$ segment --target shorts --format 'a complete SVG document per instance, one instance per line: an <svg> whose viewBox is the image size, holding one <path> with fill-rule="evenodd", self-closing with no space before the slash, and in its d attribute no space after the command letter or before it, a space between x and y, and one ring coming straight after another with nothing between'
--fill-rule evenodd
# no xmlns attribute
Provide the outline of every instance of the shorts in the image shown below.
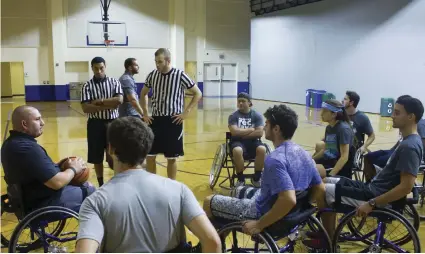
<svg viewBox="0 0 425 254"><path fill-rule="evenodd" d="M91 119L88 119L87 124L87 131L88 153L88 163L95 164L99 164L103 163L105 151L107 147L107 132L108 124L114 120Z"/></svg>
<svg viewBox="0 0 425 254"><path fill-rule="evenodd" d="M380 168L384 168L388 161L394 151L395 150L379 150L377 151L368 153L363 157L366 159L373 165L376 165L380 167Z"/></svg>
<svg viewBox="0 0 425 254"><path fill-rule="evenodd" d="M316 164L323 165L324 168L330 170L327 170L327 176L331 176L329 174L331 171L335 166L338 160L336 159L328 159L323 157L315 160ZM352 176L353 162L349 160L350 161L347 161L343 168L338 172L337 176L345 177L351 179Z"/></svg>
<svg viewBox="0 0 425 254"><path fill-rule="evenodd" d="M366 202L371 199L377 197L369 188L368 184L360 181L356 181L343 177L329 177L325 179L325 185L326 201L329 206L333 206L335 204L340 205L340 204L352 207L358 207Z"/></svg>
<svg viewBox="0 0 425 254"><path fill-rule="evenodd" d="M255 159L256 155L256 151L257 147L261 146L265 146L264 145L259 139L256 139L252 140L232 141L230 141L229 147L230 145L230 150L231 154L233 150L235 147L241 147L243 151L243 155L244 159L248 160Z"/></svg>
<svg viewBox="0 0 425 254"><path fill-rule="evenodd" d="M250 187L246 186L240 186L232 191L231 196L215 195L212 198L210 204L211 212L214 217L216 217L233 221L251 220L255 220L261 217L259 214L256 207L256 199L260 194L261 192L259 188Z"/></svg>
<svg viewBox="0 0 425 254"><path fill-rule="evenodd" d="M167 158L176 158L184 155L183 142L183 124L179 124L173 123L174 119L170 116L154 116L152 122L150 126L154 134L154 141L151 150L148 154L148 156L154 156L158 154L163 154Z"/></svg>

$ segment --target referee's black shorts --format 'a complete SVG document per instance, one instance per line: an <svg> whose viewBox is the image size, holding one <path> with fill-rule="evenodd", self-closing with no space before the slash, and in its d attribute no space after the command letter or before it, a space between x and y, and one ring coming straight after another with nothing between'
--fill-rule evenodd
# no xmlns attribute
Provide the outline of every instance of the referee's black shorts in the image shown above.
<svg viewBox="0 0 425 254"><path fill-rule="evenodd" d="M170 116L153 116L152 124L150 126L154 134L154 141L151 150L148 155L153 156L159 154L163 154L167 158L176 158L184 155L183 144L183 123L179 124L173 123L175 119Z"/></svg>
<svg viewBox="0 0 425 254"><path fill-rule="evenodd" d="M95 164L99 164L103 163L104 159L105 150L107 147L107 132L108 124L114 120L106 120L89 118L87 122L87 131L88 153L88 163Z"/></svg>

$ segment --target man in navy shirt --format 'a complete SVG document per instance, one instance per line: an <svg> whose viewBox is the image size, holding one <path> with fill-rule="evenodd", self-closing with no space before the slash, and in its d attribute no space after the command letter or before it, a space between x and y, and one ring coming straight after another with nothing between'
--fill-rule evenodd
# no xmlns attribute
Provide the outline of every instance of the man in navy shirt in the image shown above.
<svg viewBox="0 0 425 254"><path fill-rule="evenodd" d="M204 201L204 209L211 220L217 217L235 221L240 220L245 220L244 227L246 232L250 234L256 234L275 223L288 214L296 206L296 192L313 188L313 194L317 191L316 189L324 188L321 178L316 168L315 163L311 157L303 148L291 141L292 138L298 125L298 117L294 111L285 105L280 105L268 109L265 113L266 123L264 128L266 139L271 140L276 149L270 154L267 157L264 164L264 171L261 178L261 189L249 187L237 187L233 192L231 197L219 195L208 196Z"/></svg>
<svg viewBox="0 0 425 254"><path fill-rule="evenodd" d="M317 202L319 208L323 208L341 204L351 206L357 209L357 214L361 216L366 216L376 207L382 207L390 203L400 200L406 196L411 192L418 174L420 164L424 153L422 141L417 131L417 125L424 113L424 108L422 104L418 99L408 96L404 96L397 99L392 117L393 119L393 127L399 129L403 139L396 148L389 159L385 167L374 177L370 183L366 183L345 178L335 177L330 177L325 179L325 192L319 190ZM335 229L335 214L331 213L324 213L322 216L324 226L332 239Z"/></svg>
<svg viewBox="0 0 425 254"><path fill-rule="evenodd" d="M44 122L38 110L29 106L19 106L14 111L12 115L12 120L13 130L10 131L10 135L5 141L1 149L1 160L5 175L5 180L8 185L15 184L20 186L22 190L23 200L26 214L27 213L37 208L48 206L61 206L66 207L78 212L81 205L85 197L91 194L95 189L91 184L86 183L82 186L74 186L68 185L75 175L81 172L85 167L84 162L80 159L69 161L64 165L68 166L65 170L61 171L58 165L53 162L43 147L38 144L35 138L41 136L43 132Z"/></svg>

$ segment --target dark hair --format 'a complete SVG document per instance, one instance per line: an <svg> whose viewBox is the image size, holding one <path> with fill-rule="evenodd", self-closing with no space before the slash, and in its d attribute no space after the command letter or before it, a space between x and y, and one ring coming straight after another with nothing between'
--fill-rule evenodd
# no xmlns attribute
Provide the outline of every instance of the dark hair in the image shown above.
<svg viewBox="0 0 425 254"><path fill-rule="evenodd" d="M336 120L339 120L347 122L351 127L351 122L343 104L337 100L333 99L331 99L324 102L333 106L341 109L343 111L341 112L337 112L336 115Z"/></svg>
<svg viewBox="0 0 425 254"><path fill-rule="evenodd" d="M109 124L107 134L108 142L115 151L115 153L119 161L128 165L133 166L142 164L151 148L153 143L154 135L150 127L139 118L130 116L126 117L120 117L113 121Z"/></svg>
<svg viewBox="0 0 425 254"><path fill-rule="evenodd" d="M127 58L124 63L124 66L127 71L128 67L132 66L133 65L133 61L137 61L136 60L135 58Z"/></svg>
<svg viewBox="0 0 425 254"><path fill-rule="evenodd" d="M93 66L95 64L104 63L106 66L106 63L104 59L105 58L99 57L94 57L91 61L91 66Z"/></svg>
<svg viewBox="0 0 425 254"><path fill-rule="evenodd" d="M409 114L414 114L415 116L415 122L417 123L422 119L424 112L424 108L422 102L416 98L406 95L402 96L401 96L397 99L396 104L399 104L404 106L405 111Z"/></svg>
<svg viewBox="0 0 425 254"><path fill-rule="evenodd" d="M353 103L353 105L356 109L358 105L360 100L360 97L356 92L352 91L347 91L346 94L348 97L350 102L352 101Z"/></svg>
<svg viewBox="0 0 425 254"><path fill-rule="evenodd" d="M273 128L277 124L280 128L281 134L284 139L291 139L293 136L298 126L298 116L295 111L294 111L289 107L283 104L279 105L276 105L271 108L268 108L264 114L265 118L269 121Z"/></svg>

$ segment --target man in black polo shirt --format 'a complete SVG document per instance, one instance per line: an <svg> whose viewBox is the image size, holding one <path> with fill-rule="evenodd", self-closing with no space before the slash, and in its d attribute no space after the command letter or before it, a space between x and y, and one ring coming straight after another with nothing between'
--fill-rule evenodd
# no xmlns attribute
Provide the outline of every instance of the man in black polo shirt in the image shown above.
<svg viewBox="0 0 425 254"><path fill-rule="evenodd" d="M68 185L75 175L82 171L85 167L84 162L80 159L72 161L68 161L69 168L61 172L59 166L52 161L43 147L38 144L35 138L39 137L43 132L44 123L38 110L32 107L26 106L19 106L13 111L12 118L13 130L10 131L10 135L5 141L1 149L1 160L5 175L5 180L8 185L15 184L20 186L23 192L23 200L26 213L37 208L48 206L63 206L78 212L84 198L94 192L95 188L91 184L87 183L80 187L76 186Z"/></svg>
<svg viewBox="0 0 425 254"><path fill-rule="evenodd" d="M100 57L94 57L91 62L92 70L94 74L93 78L85 83L82 88L81 99L81 104L83 112L87 114L88 119L87 123L88 163L94 164L95 170L99 185L99 187L103 185L103 172L104 170L103 165L104 155L106 152L106 160L108 163L110 168L113 170L112 159L106 151L107 145L107 141L106 137L108 124L119 116L118 107L123 101L122 88L120 82L116 79L111 77L107 77L105 73L106 65L105 60Z"/></svg>

